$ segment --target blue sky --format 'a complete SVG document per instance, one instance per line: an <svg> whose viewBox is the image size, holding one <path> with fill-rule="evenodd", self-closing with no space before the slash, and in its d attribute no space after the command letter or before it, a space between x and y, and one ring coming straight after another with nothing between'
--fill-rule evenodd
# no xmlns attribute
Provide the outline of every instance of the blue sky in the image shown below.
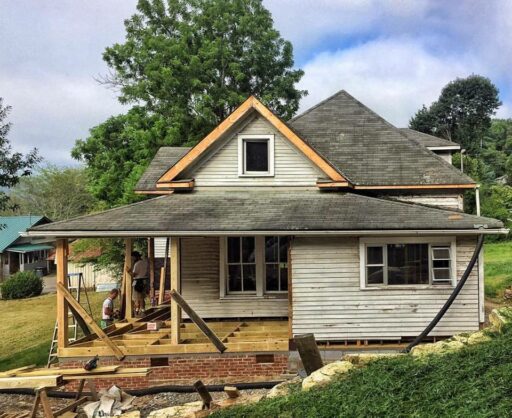
<svg viewBox="0 0 512 418"><path fill-rule="evenodd" d="M303 110L342 88L348 91L397 126L406 126L410 117L423 103L428 104L437 98L442 87L451 80L474 73L488 76L500 89L503 105L498 112L498 117L512 117L512 92L509 87L512 80L512 0L461 1L453 2L429 0L263 0L273 15L277 29L294 44L296 64L306 72L299 86L308 90L310 94L300 103ZM75 164L69 153L76 139L86 137L89 128L124 110L117 101L115 93L98 84L94 78L108 71L101 58L104 47L123 40L124 34L123 20L135 11L136 0L91 0L79 2L75 0L0 0L0 97L13 107L10 119L13 123L10 139L15 149L25 152L37 146L46 161L62 165Z"/></svg>

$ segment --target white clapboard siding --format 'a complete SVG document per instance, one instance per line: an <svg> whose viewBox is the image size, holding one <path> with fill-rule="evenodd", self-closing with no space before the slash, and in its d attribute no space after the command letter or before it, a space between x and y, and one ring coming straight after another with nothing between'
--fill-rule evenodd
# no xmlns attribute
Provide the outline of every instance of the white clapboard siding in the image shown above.
<svg viewBox="0 0 512 418"><path fill-rule="evenodd" d="M185 177L194 178L196 187L213 186L285 186L315 186L318 178L322 177L322 173L269 123L260 116L250 122L240 131L232 135L216 153L207 160L202 162ZM238 134L257 134L266 135L275 134L274 155L274 177L239 177L238 170Z"/></svg>
<svg viewBox="0 0 512 418"><path fill-rule="evenodd" d="M293 334L314 333L318 340L371 339L395 339L418 335L434 317L451 293L452 288L402 289L360 289L359 240L355 238L331 237L318 238L312 237L296 237L292 245L293 320ZM459 332L479 330L479 293L478 272L476 267L458 298L430 335L437 336L448 336ZM474 240L470 238L457 239L457 273L459 279L465 269L474 250Z"/></svg>
<svg viewBox="0 0 512 418"><path fill-rule="evenodd" d="M182 293L184 298L199 315L204 318L254 317L282 317L288 315L288 304L287 299L268 298L230 299L220 300L219 261L219 237L193 237L181 239L181 273Z"/></svg>
<svg viewBox="0 0 512 418"><path fill-rule="evenodd" d="M163 237L158 237L154 239L155 251L155 258L164 258L165 256L165 252L166 242L167 238Z"/></svg>
<svg viewBox="0 0 512 418"><path fill-rule="evenodd" d="M409 195L399 196L394 199L406 202L417 203L426 205L458 210L463 210L463 194L431 194L427 195Z"/></svg>
<svg viewBox="0 0 512 418"><path fill-rule="evenodd" d="M94 264L90 263L78 263L68 262L68 273L82 273L83 275L85 286L88 288L93 288L102 285L109 287L115 287L121 281L116 278L109 272L105 270L94 270Z"/></svg>

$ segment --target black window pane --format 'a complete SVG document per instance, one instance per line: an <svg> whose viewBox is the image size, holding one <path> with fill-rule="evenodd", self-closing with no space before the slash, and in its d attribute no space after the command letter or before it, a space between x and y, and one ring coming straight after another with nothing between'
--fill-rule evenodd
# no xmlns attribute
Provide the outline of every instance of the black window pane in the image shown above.
<svg viewBox="0 0 512 418"><path fill-rule="evenodd" d="M245 262L254 263L255 261L255 238L253 237L243 237L242 240L242 262L247 263Z"/></svg>
<svg viewBox="0 0 512 418"><path fill-rule="evenodd" d="M269 291L277 291L279 290L278 275L278 265L276 264L267 264L266 267L266 290Z"/></svg>
<svg viewBox="0 0 512 418"><path fill-rule="evenodd" d="M268 262L277 262L278 260L278 250L279 252L278 243L278 237L265 237L265 261Z"/></svg>
<svg viewBox="0 0 512 418"><path fill-rule="evenodd" d="M288 271L287 267L281 267L280 270L280 275L281 291L287 291L288 289L287 284L288 286Z"/></svg>
<svg viewBox="0 0 512 418"><path fill-rule="evenodd" d="M393 244L387 246L388 258L388 285L429 284L428 244Z"/></svg>
<svg viewBox="0 0 512 418"><path fill-rule="evenodd" d="M246 291L255 291L256 289L256 282L255 265L243 265L243 290Z"/></svg>
<svg viewBox="0 0 512 418"><path fill-rule="evenodd" d="M448 248L434 248L433 251L433 258L436 259L449 259L450 257L450 252Z"/></svg>
<svg viewBox="0 0 512 418"><path fill-rule="evenodd" d="M383 248L381 247L367 247L367 264L383 264Z"/></svg>
<svg viewBox="0 0 512 418"><path fill-rule="evenodd" d="M450 266L450 261L448 260L433 260L433 267L436 268L449 268Z"/></svg>
<svg viewBox="0 0 512 418"><path fill-rule="evenodd" d="M367 283L370 284L383 284L383 267L367 267Z"/></svg>
<svg viewBox="0 0 512 418"><path fill-rule="evenodd" d="M239 265L229 265L228 268L228 290L231 291L241 291L242 289L241 271Z"/></svg>
<svg viewBox="0 0 512 418"><path fill-rule="evenodd" d="M278 240L280 241L279 253L280 261L281 263L286 262L287 262L288 258L288 237L282 237Z"/></svg>
<svg viewBox="0 0 512 418"><path fill-rule="evenodd" d="M245 163L246 161L245 171L250 172L268 172L268 141L245 141Z"/></svg>
<svg viewBox="0 0 512 418"><path fill-rule="evenodd" d="M236 237L228 237L227 243L228 251L228 263L235 263L240 262L240 238Z"/></svg>

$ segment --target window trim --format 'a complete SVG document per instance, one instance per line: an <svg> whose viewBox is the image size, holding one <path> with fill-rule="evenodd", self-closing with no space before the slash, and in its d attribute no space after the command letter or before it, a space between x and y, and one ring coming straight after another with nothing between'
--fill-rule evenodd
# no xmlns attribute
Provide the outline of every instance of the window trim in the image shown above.
<svg viewBox="0 0 512 418"><path fill-rule="evenodd" d="M274 134L265 134L261 135L257 134L238 134L238 177L274 177ZM268 171L245 171L245 142L254 142L259 141L268 143Z"/></svg>
<svg viewBox="0 0 512 418"><path fill-rule="evenodd" d="M281 277L280 266L281 266L279 250L278 251L278 262L267 262L265 258L265 236L263 238L263 268L264 266L263 275L263 279L262 277L264 289L265 294L287 294L289 290L267 290L266 272L266 268L267 264L273 264L278 266L278 279L279 289L281 286ZM265 235L267 236L273 236L278 238L278 250L279 248L281 239L286 238L286 236L274 235ZM286 261L287 269L289 268L289 259ZM289 254L286 256L289 258Z"/></svg>
<svg viewBox="0 0 512 418"><path fill-rule="evenodd" d="M360 268L360 289L395 289L412 288L416 289L427 288L432 288L455 287L457 282L456 240L455 236L443 236L437 237L433 236L431 237L367 237L360 237L359 242ZM366 262L367 252L367 247L377 246L383 246L383 258L384 266L387 266L387 244L428 244L429 272L429 284L387 285L387 268L384 268L384 282L381 284L367 284L367 266ZM436 285L433 281L432 247L449 247L451 260L450 269L450 282L438 282Z"/></svg>

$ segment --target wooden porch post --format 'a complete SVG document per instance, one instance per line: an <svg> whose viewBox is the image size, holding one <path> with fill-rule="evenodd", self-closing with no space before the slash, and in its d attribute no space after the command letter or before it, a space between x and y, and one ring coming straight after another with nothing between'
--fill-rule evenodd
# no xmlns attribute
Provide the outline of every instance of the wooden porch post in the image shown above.
<svg viewBox="0 0 512 418"><path fill-rule="evenodd" d="M125 251L124 274L126 279L125 282L125 288L123 289L126 309L126 315L125 315L127 319L132 319L133 317L132 289L132 275L127 273L127 270L131 270L133 266L132 263L132 256L131 254L133 250L133 238L125 238Z"/></svg>
<svg viewBox="0 0 512 418"><path fill-rule="evenodd" d="M68 346L68 304L62 292L57 286L57 318L58 330L57 337L58 349L64 348ZM67 262L68 244L67 239L58 239L56 242L56 281L66 289L68 288L67 273Z"/></svg>
<svg viewBox="0 0 512 418"><path fill-rule="evenodd" d="M171 283L170 288L181 294L180 262L180 238L172 237L171 241L170 256L170 273ZM180 344L181 308L172 297L171 300L171 344Z"/></svg>
<svg viewBox="0 0 512 418"><path fill-rule="evenodd" d="M155 282L154 284L155 278L155 249L154 238L148 238L148 257L149 269L150 291L150 303L152 307L154 305L155 293Z"/></svg>

